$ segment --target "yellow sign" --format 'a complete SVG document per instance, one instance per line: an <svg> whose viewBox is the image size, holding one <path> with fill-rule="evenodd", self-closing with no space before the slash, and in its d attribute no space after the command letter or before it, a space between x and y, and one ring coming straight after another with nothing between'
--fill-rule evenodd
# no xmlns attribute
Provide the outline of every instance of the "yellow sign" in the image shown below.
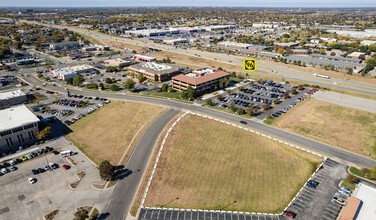
<svg viewBox="0 0 376 220"><path fill-rule="evenodd" d="M257 67L257 63L256 60L255 60L251 58L247 58L249 59L245 59L243 62L243 69L246 71L250 72L255 71Z"/></svg>

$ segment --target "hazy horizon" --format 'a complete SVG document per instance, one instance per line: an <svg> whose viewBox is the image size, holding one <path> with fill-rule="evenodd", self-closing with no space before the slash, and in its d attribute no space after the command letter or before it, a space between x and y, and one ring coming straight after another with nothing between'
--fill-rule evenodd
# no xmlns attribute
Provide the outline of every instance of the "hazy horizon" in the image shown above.
<svg viewBox="0 0 376 220"><path fill-rule="evenodd" d="M197 0L186 1L178 0L153 0L155 1L147 0L92 0L94 1L86 0L63 0L59 1L53 0L36 0L32 1L26 0L13 0L6 2L0 3L0 7L5 8L3 7L42 8L59 8L63 7L68 8L75 8L116 7L184 7L239 7L250 8L254 7L257 8L261 7L268 8L375 8L376 6L374 1L370 0L361 0L357 1L345 0L318 0L309 2L302 0L291 0L287 2L283 0L217 0L219 1L211 0L205 0L207 1Z"/></svg>

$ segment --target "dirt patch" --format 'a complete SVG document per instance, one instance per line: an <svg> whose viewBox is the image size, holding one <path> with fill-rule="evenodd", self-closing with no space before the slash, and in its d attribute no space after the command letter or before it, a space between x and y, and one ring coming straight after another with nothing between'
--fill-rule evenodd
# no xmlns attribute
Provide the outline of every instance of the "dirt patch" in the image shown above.
<svg viewBox="0 0 376 220"><path fill-rule="evenodd" d="M376 159L376 114L347 107L341 106L310 98L297 106L281 117L277 119L274 125L285 130L317 140L334 146L372 158Z"/></svg>
<svg viewBox="0 0 376 220"><path fill-rule="evenodd" d="M74 159L70 157L66 157L66 158L72 166L78 165L77 164Z"/></svg>
<svg viewBox="0 0 376 220"><path fill-rule="evenodd" d="M272 213L278 213L284 209L312 173L321 159L310 154L305 154L288 146L241 129L197 116L187 115L179 121L167 139L155 173L144 205L154 207L177 208L219 210L254 211Z"/></svg>
<svg viewBox="0 0 376 220"><path fill-rule="evenodd" d="M85 172L83 171L81 171L75 174L75 175L78 179L78 180L74 182L69 184L69 186L73 189L77 188L79 184L84 177L85 176Z"/></svg>

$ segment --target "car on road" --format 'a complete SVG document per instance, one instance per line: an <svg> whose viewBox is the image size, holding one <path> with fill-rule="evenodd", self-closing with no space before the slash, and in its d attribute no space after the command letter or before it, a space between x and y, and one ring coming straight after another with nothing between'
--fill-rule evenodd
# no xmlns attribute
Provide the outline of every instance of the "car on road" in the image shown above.
<svg viewBox="0 0 376 220"><path fill-rule="evenodd" d="M296 214L290 211L284 211L284 214L292 218L295 218L296 216Z"/></svg>
<svg viewBox="0 0 376 220"><path fill-rule="evenodd" d="M36 179L35 178L29 177L28 180L30 184L32 184L36 183Z"/></svg>
<svg viewBox="0 0 376 220"><path fill-rule="evenodd" d="M63 165L62 167L66 170L70 169L70 166L68 165Z"/></svg>
<svg viewBox="0 0 376 220"><path fill-rule="evenodd" d="M246 124L248 123L244 121L240 121L240 123L245 124Z"/></svg>

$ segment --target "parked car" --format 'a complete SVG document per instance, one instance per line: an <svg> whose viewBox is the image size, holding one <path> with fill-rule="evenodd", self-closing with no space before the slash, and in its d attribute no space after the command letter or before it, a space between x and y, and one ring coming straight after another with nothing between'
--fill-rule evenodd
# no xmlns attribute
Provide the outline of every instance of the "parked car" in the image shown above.
<svg viewBox="0 0 376 220"><path fill-rule="evenodd" d="M315 189L319 183L317 181L313 180L309 180L307 183L307 187L308 186L312 188Z"/></svg>
<svg viewBox="0 0 376 220"><path fill-rule="evenodd" d="M50 166L46 165L44 165L45 172L46 170L47 172L50 168Z"/></svg>
<svg viewBox="0 0 376 220"><path fill-rule="evenodd" d="M32 172L34 175L38 174L39 173L38 169L33 169Z"/></svg>
<svg viewBox="0 0 376 220"><path fill-rule="evenodd" d="M21 156L22 161L24 161L28 159L26 156Z"/></svg>
<svg viewBox="0 0 376 220"><path fill-rule="evenodd" d="M57 165L52 162L51 163L50 161L49 166L51 169L52 171L52 169L56 169L57 167Z"/></svg>
<svg viewBox="0 0 376 220"><path fill-rule="evenodd" d="M1 171L4 175L5 174L9 172L8 171L6 168L2 168Z"/></svg>
<svg viewBox="0 0 376 220"><path fill-rule="evenodd" d="M70 166L68 165L63 165L62 167L66 170L70 169Z"/></svg>
<svg viewBox="0 0 376 220"><path fill-rule="evenodd" d="M288 211L284 211L284 214L292 218L295 218L296 216L296 214L292 212Z"/></svg>
<svg viewBox="0 0 376 220"><path fill-rule="evenodd" d="M11 166L9 167L10 171L16 171L17 169L17 167Z"/></svg>
<svg viewBox="0 0 376 220"><path fill-rule="evenodd" d="M30 184L32 184L36 183L36 179L35 178L29 177L28 180Z"/></svg>

